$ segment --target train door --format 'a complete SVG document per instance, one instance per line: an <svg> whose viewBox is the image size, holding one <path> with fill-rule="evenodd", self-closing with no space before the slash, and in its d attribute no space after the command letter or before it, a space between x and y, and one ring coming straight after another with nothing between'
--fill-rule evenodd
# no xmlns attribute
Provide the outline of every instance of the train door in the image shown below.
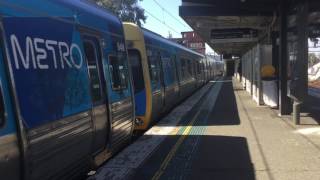
<svg viewBox="0 0 320 180"><path fill-rule="evenodd" d="M135 101L136 104L135 109L136 116L144 116L146 112L146 105L147 101L146 98L147 98L145 86L144 76L143 72L143 68L141 60L141 55L139 51L135 49L131 49L129 50L128 51L128 56L129 58L132 75L133 83L134 87Z"/></svg>
<svg viewBox="0 0 320 180"><path fill-rule="evenodd" d="M160 85L162 103L161 104L162 110L164 110L166 105L165 99L166 95L165 87L166 89L164 77L163 66L161 54L159 52L158 57L158 59L160 75Z"/></svg>
<svg viewBox="0 0 320 180"><path fill-rule="evenodd" d="M188 89L187 86L189 75L188 77L187 68L187 60L184 58L180 58L180 62L181 76L180 81L181 79L180 85L180 89L181 99L185 98L187 94Z"/></svg>
<svg viewBox="0 0 320 180"><path fill-rule="evenodd" d="M176 92L179 98L180 96L180 77L179 70L177 62L177 57L178 56L174 55L172 61L173 59L173 64L175 72L176 80L177 88Z"/></svg>
<svg viewBox="0 0 320 180"><path fill-rule="evenodd" d="M103 72L101 61L101 49L99 44L99 40L95 37L89 36L84 36L84 48L86 60L88 67L89 78L90 82L90 86L92 101L92 116L94 127L94 132L93 151L94 153L102 151L105 147L107 141L108 135L109 123L108 112L106 104L105 86L104 81L105 83L104 77L102 72Z"/></svg>
<svg viewBox="0 0 320 180"><path fill-rule="evenodd" d="M200 87L201 87L201 82L202 84L201 79L201 71L200 62L198 61L196 61L197 76L197 86Z"/></svg>
<svg viewBox="0 0 320 180"><path fill-rule="evenodd" d="M6 73L4 59L5 61L5 55L4 57L5 52L3 44L3 40L1 37L2 33L0 27L0 169L1 169L0 173L0 177L7 179L11 179L13 180L20 179L21 175L20 170L20 162L19 151L18 138L16 126L16 122L14 118L12 107L12 103L10 98L8 80Z"/></svg>
<svg viewBox="0 0 320 180"><path fill-rule="evenodd" d="M178 90L177 79L173 59L171 54L167 52L164 52L162 57L161 59L162 65L162 69L164 81L165 89L165 111L170 109L177 101L177 98L176 100Z"/></svg>
<svg viewBox="0 0 320 180"><path fill-rule="evenodd" d="M163 102L162 101L161 85L160 74L160 69L159 58L158 54L154 51L155 50L151 48L147 50L148 58L149 71L151 84L152 86L152 119L155 120L158 118L161 112Z"/></svg>
<svg viewBox="0 0 320 180"><path fill-rule="evenodd" d="M196 58L193 62L193 67L195 79L195 88L198 88L199 83L198 70L198 64Z"/></svg>
<svg viewBox="0 0 320 180"><path fill-rule="evenodd" d="M195 86L196 82L195 84L196 81L194 72L193 67L193 62L190 57L187 61L188 73L189 73L190 83L188 86L188 88L191 90L187 93L189 94L194 90L195 90L196 87Z"/></svg>
<svg viewBox="0 0 320 180"><path fill-rule="evenodd" d="M108 92L111 121L111 136L109 145L112 152L115 152L128 143L131 139L134 126L134 98L132 82L129 66L127 52L124 42L124 37L111 36L112 43L105 46L105 51L108 52L108 57L104 60L105 66L105 75L108 79L107 83L108 87Z"/></svg>

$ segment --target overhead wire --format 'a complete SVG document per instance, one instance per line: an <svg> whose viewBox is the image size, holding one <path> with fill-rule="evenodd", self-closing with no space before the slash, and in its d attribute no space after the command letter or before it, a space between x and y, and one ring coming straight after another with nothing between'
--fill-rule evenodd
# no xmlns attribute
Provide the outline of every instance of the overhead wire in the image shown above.
<svg viewBox="0 0 320 180"><path fill-rule="evenodd" d="M154 0L153 0L156 4L157 5L158 5L163 12L165 12L172 18L178 22L185 27L188 27L177 18L164 8L158 1ZM163 24L174 32L180 35L181 35L181 33L177 31L166 23L165 22L164 20L161 20L157 17L145 9L145 12L155 19ZM215 51L214 52L215 54Z"/></svg>
<svg viewBox="0 0 320 180"><path fill-rule="evenodd" d="M170 29L174 32L180 35L180 32L177 31L173 28L167 24L163 21L161 20L157 17L151 13L147 10L145 8L145 12L158 21Z"/></svg>
<svg viewBox="0 0 320 180"><path fill-rule="evenodd" d="M171 13L164 8L158 1L154 0L153 0L156 5L162 10L163 20L160 19L153 14L147 10L145 8L145 12L155 19L160 22L171 30L175 33L179 35L181 35L181 32L178 31L167 23L165 22L164 13L168 14L170 17L185 27L188 27L183 23Z"/></svg>
<svg viewBox="0 0 320 180"><path fill-rule="evenodd" d="M185 27L188 27L183 23L171 13L164 8L158 1L154 0L153 0L162 10L163 11L165 12L175 20Z"/></svg>

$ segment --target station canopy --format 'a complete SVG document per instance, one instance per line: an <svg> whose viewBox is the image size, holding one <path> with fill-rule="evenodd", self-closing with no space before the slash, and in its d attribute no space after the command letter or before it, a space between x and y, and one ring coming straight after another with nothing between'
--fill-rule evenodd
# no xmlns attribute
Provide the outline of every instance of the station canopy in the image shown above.
<svg viewBox="0 0 320 180"><path fill-rule="evenodd" d="M277 22L277 10L280 0L182 0L182 4L179 11L180 15L195 31L199 35L219 54L240 56L247 51L261 39L270 36L271 32L271 28Z"/></svg>

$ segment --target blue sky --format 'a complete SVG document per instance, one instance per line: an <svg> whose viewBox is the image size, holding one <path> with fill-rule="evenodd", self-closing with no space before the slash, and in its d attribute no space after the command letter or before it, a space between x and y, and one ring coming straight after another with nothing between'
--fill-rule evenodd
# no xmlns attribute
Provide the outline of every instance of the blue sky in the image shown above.
<svg viewBox="0 0 320 180"><path fill-rule="evenodd" d="M190 31L192 30L184 21L179 15L179 7L181 4L181 0L144 0L139 3L141 7L142 7L146 10L145 15L148 17L146 22L144 25L144 27L152 31L154 31L160 34L165 37L168 37L169 33L169 31L172 33L173 37L181 37L180 31ZM175 18L171 17L167 12L164 11L167 11L171 13ZM165 8L165 10L161 10L163 9L155 2L158 2L161 6ZM167 25L165 25L158 21L160 20L161 21L165 23ZM153 17L152 16L152 15L158 18L158 20Z"/></svg>
<svg viewBox="0 0 320 180"><path fill-rule="evenodd" d="M181 4L181 0L144 0L140 2L139 3L140 6L146 10L145 15L148 17L145 24L143 26L148 29L161 35L164 37L168 37L170 31L173 37L181 37L181 32L186 31L192 31L192 28L188 26L182 18L180 18L179 13L179 7ZM211 48L208 47L206 48L208 52L212 52ZM159 6L161 6L166 10L164 10ZM166 25L162 24L165 23ZM172 15L173 17L170 16Z"/></svg>

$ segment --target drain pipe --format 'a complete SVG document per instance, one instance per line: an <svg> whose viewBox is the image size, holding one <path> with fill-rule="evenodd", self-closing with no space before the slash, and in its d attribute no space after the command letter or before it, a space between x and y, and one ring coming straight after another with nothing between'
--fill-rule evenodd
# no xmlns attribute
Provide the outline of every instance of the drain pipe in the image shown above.
<svg viewBox="0 0 320 180"><path fill-rule="evenodd" d="M302 103L298 101L294 100L293 107L293 113L292 115L293 121L295 124L296 125L300 125L300 119L301 105Z"/></svg>

